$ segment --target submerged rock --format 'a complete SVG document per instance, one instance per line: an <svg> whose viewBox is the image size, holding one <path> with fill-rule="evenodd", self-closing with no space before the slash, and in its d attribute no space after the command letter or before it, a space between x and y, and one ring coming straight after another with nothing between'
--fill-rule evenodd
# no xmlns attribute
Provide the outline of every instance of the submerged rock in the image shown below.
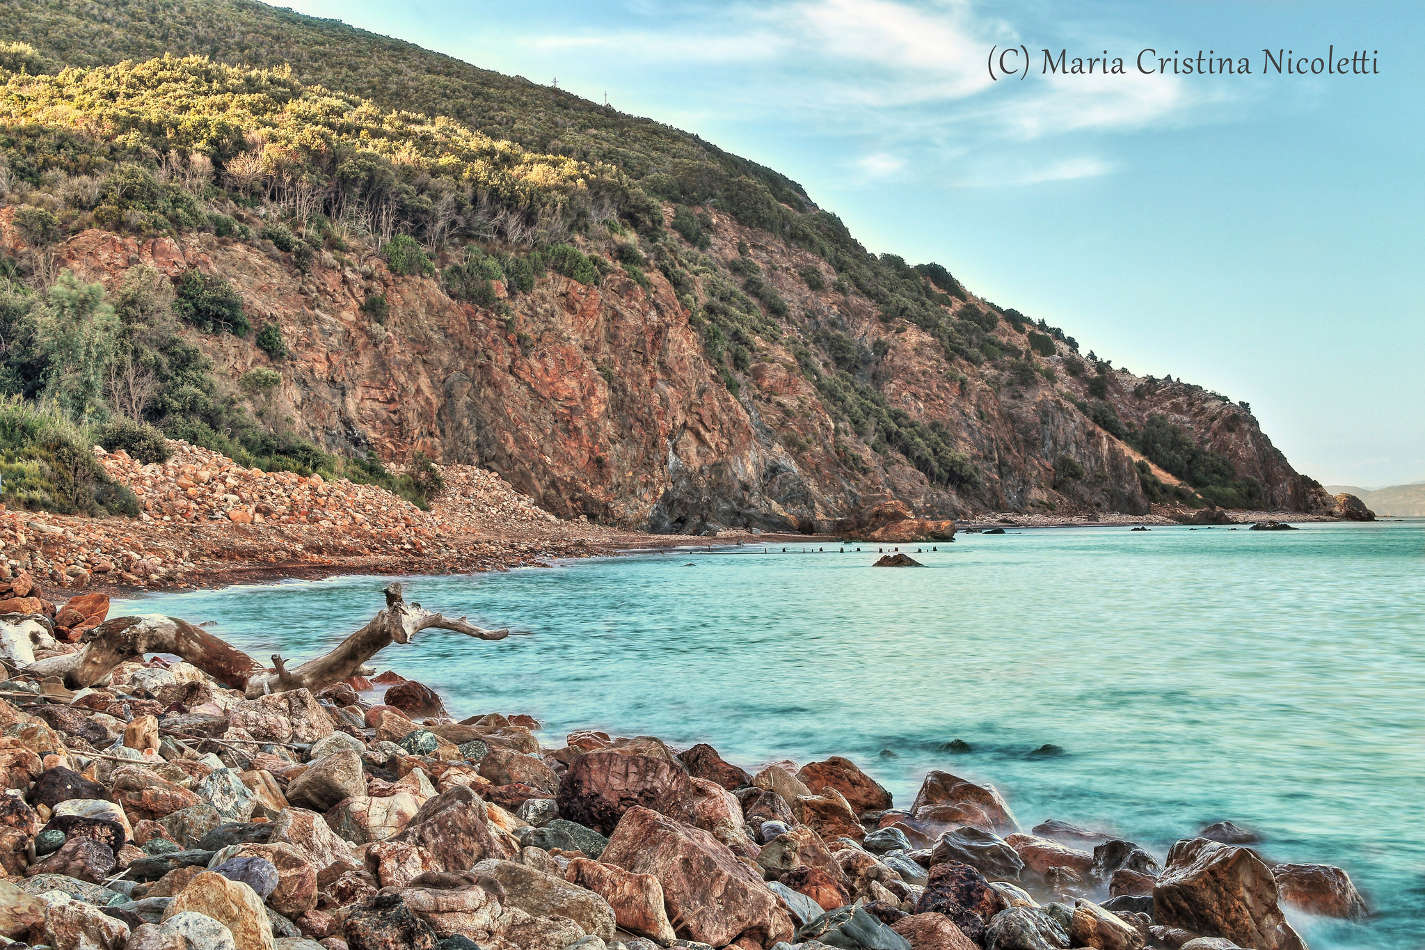
<svg viewBox="0 0 1425 950"><path fill-rule="evenodd" d="M923 567L924 565L905 554L901 553L884 555L872 565L876 567Z"/></svg>

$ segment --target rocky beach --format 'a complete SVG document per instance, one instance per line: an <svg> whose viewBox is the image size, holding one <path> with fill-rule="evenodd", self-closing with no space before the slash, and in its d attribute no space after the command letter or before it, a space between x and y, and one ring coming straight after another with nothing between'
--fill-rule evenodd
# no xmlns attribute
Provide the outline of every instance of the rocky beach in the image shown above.
<svg viewBox="0 0 1425 950"><path fill-rule="evenodd" d="M93 592L55 603L27 572L0 581L7 678L0 685L0 761L7 790L0 819L0 935L16 946L114 950L316 950L541 950L676 947L881 950L1145 950L1298 950L1306 945L1291 921L1303 914L1361 918L1369 911L1344 870L1326 865L1276 864L1251 831L1224 820L1186 834L1163 855L1094 828L1105 816L1067 816L1023 829L998 790L940 769L927 774L914 801L900 802L849 758L732 764L707 743L680 749L649 735L626 738L591 729L553 738L519 711L475 713L399 674L401 642L453 632L494 640L503 637L406 602L396 584L371 621L326 657L288 671L278 657L272 670L182 620L107 618L108 598Z"/></svg>

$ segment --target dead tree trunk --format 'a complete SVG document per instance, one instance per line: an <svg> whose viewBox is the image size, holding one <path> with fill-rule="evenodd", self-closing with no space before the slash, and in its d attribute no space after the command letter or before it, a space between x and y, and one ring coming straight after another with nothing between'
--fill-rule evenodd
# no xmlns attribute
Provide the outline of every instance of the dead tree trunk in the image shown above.
<svg viewBox="0 0 1425 950"><path fill-rule="evenodd" d="M289 670L281 655L272 655L273 668L269 669L214 635L186 621L157 615L112 618L87 633L79 652L38 661L25 668L26 672L44 677L58 676L71 690L91 686L105 679L119 663L153 653L174 654L200 669L226 687L243 690L249 697L301 688L318 689L354 676L370 658L390 643L408 644L419 631L432 628L449 630L484 640L500 640L509 635L508 629L488 630L468 623L464 618L450 618L403 600L402 584L394 583L385 588L386 607L329 652Z"/></svg>

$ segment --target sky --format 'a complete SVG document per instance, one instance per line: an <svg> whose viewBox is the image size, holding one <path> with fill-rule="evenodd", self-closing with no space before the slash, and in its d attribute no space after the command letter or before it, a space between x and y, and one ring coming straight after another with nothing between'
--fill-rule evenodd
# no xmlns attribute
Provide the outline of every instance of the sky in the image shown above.
<svg viewBox="0 0 1425 950"><path fill-rule="evenodd" d="M975 293L1063 328L1095 353L1137 373L1175 376L1250 403L1266 432L1297 468L1326 482L1370 487L1425 480L1425 305L1418 287L1425 242L1425 53L1425 6L1413 3L1179 2L912 0L770 0L734 2L390 0L297 0L292 8L389 35L669 123L790 176L872 250L945 265ZM1370 51L1380 72L1364 76L1277 75L1263 71L1263 48L1324 57L1333 43L1338 57ZM1199 49L1249 61L1250 74L1189 75L1157 70L1157 57L1194 58ZM1127 74L1045 75L1044 49L1054 57L1122 56ZM1027 48L1029 75L991 79L991 48ZM1153 73L1138 71L1137 54L1150 47Z"/></svg>

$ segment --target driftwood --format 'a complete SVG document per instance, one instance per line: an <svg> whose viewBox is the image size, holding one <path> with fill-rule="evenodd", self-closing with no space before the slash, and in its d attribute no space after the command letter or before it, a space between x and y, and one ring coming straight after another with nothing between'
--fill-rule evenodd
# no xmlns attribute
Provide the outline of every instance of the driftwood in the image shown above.
<svg viewBox="0 0 1425 950"><path fill-rule="evenodd" d="M425 609L418 603L404 601L401 583L393 583L385 588L386 607L326 654L289 669L282 656L274 654L269 669L220 638L184 620L159 615L131 616L110 619L86 633L79 652L47 658L28 665L23 672L43 678L58 677L72 690L101 683L119 663L154 653L175 654L227 687L243 690L248 697L302 688L315 690L355 676L367 661L388 644L408 644L422 629L445 629L483 640L502 640L510 634L507 629L490 630Z"/></svg>

